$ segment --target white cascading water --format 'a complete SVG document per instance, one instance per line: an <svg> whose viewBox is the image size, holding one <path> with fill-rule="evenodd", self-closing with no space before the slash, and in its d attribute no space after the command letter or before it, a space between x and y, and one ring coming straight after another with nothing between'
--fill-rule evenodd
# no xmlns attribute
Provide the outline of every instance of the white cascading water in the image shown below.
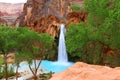
<svg viewBox="0 0 120 80"><path fill-rule="evenodd" d="M65 40L65 36L66 30L64 24L61 24L60 29L59 43L58 50L58 62L64 63L62 62L68 62L68 58L66 50Z"/></svg>

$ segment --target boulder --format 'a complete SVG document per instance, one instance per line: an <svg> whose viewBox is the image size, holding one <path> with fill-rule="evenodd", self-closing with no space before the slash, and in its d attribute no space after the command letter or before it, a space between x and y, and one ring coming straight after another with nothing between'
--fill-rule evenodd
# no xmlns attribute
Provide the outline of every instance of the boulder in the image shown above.
<svg viewBox="0 0 120 80"><path fill-rule="evenodd" d="M49 80L120 80L120 67L115 68L111 68L106 66L92 65L81 62L76 62L75 64L63 72L58 73L54 74L53 75L51 79Z"/></svg>

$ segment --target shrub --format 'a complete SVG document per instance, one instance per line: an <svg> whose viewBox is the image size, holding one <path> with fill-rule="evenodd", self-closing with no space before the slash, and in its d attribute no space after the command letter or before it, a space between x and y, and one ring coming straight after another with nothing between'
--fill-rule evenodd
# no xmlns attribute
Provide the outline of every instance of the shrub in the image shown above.
<svg viewBox="0 0 120 80"><path fill-rule="evenodd" d="M80 6L76 4L72 4L74 5L71 5L71 9L74 10L80 10Z"/></svg>
<svg viewBox="0 0 120 80"><path fill-rule="evenodd" d="M3 63L3 57L0 56L0 65L4 64Z"/></svg>

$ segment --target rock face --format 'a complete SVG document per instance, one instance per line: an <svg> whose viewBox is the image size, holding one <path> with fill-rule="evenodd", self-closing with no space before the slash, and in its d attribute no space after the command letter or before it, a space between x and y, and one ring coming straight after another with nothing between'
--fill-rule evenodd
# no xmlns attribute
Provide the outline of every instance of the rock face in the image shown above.
<svg viewBox="0 0 120 80"><path fill-rule="evenodd" d="M16 19L21 13L23 10L23 5L25 4L21 3L14 4L8 3L0 3L0 18L5 20L7 23L6 25L12 26L14 23ZM0 21L0 23L3 23L1 21ZM1 24L0 24L0 25L1 25Z"/></svg>
<svg viewBox="0 0 120 80"><path fill-rule="evenodd" d="M0 25L4 26L7 25L7 21L3 19L0 18Z"/></svg>
<svg viewBox="0 0 120 80"><path fill-rule="evenodd" d="M49 80L120 80L120 67L112 68L105 66L91 65L85 63L79 62L75 63L74 65L63 72L59 73L53 74L53 77Z"/></svg>
<svg viewBox="0 0 120 80"><path fill-rule="evenodd" d="M15 25L18 26L27 26L31 29L33 29L39 33L48 33L54 37L57 37L59 32L59 27L61 26L59 26L61 22L67 22L68 24L67 20L68 22L67 18L68 12L69 14L72 10L70 9L70 5L71 6L73 1L71 0L28 0L27 3L24 4L24 8L23 12L19 18L18 16L18 20L17 18Z"/></svg>
<svg viewBox="0 0 120 80"><path fill-rule="evenodd" d="M21 3L16 4L6 3L0 3L0 16L6 16L19 15L23 10L23 5L25 4Z"/></svg>
<svg viewBox="0 0 120 80"><path fill-rule="evenodd" d="M85 22L86 24L86 21L87 13L84 13L80 11L72 11L74 12L69 12L67 16L67 24L74 23L72 24L80 22Z"/></svg>

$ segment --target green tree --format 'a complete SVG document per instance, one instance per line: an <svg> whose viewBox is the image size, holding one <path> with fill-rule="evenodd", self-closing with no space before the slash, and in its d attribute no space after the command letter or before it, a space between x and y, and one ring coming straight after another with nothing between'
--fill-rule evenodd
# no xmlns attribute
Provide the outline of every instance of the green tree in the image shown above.
<svg viewBox="0 0 120 80"><path fill-rule="evenodd" d="M17 40L17 32L15 28L7 27L0 27L0 55L1 53L4 57L3 65L4 64L5 65L4 68L5 72L5 76L6 80L8 80L8 69L7 60L7 56L9 52L16 49L17 45L16 38ZM15 36L15 34L16 34L16 35Z"/></svg>
<svg viewBox="0 0 120 80"><path fill-rule="evenodd" d="M107 45L111 48L113 49L117 48L116 49L120 48L120 43L119 41L120 39L118 34L120 34L120 1L118 0L85 0L85 12L86 10L89 14L88 15L87 21L88 23L88 27L89 25L96 28L97 32L99 31L102 36L103 36L101 40L100 41Z"/></svg>
<svg viewBox="0 0 120 80"><path fill-rule="evenodd" d="M108 46L106 47L112 50L112 55L113 53L118 56L119 56L120 51L120 37L119 39L120 31L120 4L119 0L85 0L84 3L84 11L88 13L87 20L87 24L85 25L82 23L74 25L70 25L68 29L67 30L66 40L67 46L67 50L71 56L75 58L75 56L78 57L77 59L88 62L89 63L99 64L103 64L107 62L104 62L108 60L109 59L105 57L108 56L104 51L104 46ZM114 57L110 56L115 60L118 60L114 58L118 58L119 57ZM118 66L119 64L119 62L115 62L117 63ZM110 63L109 61L108 63Z"/></svg>
<svg viewBox="0 0 120 80"><path fill-rule="evenodd" d="M88 44L85 42L88 42L87 39L88 41L87 37L84 25L83 23L79 24L74 25L76 24L73 25L72 23L67 30L66 38L67 50L71 56L72 55L74 57L80 57L81 59L82 55L83 54L81 54L83 49L81 48L83 48L85 44Z"/></svg>
<svg viewBox="0 0 120 80"><path fill-rule="evenodd" d="M106 46L114 52L111 53L115 55L113 57L112 55L108 58L107 59L107 60L106 60L108 64L116 63L115 65L119 66L119 62L118 59L120 56L119 52L120 53L119 49L120 51L120 37L119 39L120 31L120 1L118 0L85 0L85 10L89 13L88 16L87 20L88 24L88 26L91 25L91 26L96 28L96 32L100 32L101 38L100 40L99 38L99 42ZM112 59L112 63L111 61L107 61L109 60L110 57Z"/></svg>
<svg viewBox="0 0 120 80"><path fill-rule="evenodd" d="M19 50L17 54L16 55L16 60L18 64L17 65L18 68L19 64L21 61L21 60L25 60L28 61L28 64L31 71L34 77L34 80L37 80L37 72L39 68L41 61L41 59L44 59L44 57L47 51L48 51L52 48L52 44L54 40L53 39L50 35L43 33L45 34L39 34L32 30L31 30L24 28L18 28L18 30L20 34L18 37L18 41L20 44L19 48L18 48ZM32 60L34 64L34 68L31 67L31 64ZM38 64L37 66L37 62L39 60ZM17 67L17 71L18 69Z"/></svg>
<svg viewBox="0 0 120 80"><path fill-rule="evenodd" d="M32 30L30 30L27 28L15 28L7 27L3 26L5 27L0 27L0 54L1 54L5 57L2 58L4 58L3 63L5 65L4 69L3 73L4 72L6 80L8 80L9 75L8 73L10 72L11 75L11 72L13 76L13 73L11 68L10 71L8 71L7 55L12 51L16 52L15 55L15 61L17 65L16 74L18 74L18 70L19 64L21 61L28 61L29 67L32 72L34 76L35 80L37 79L37 72L40 65L41 59L43 59L43 57L46 53L48 51L52 48L52 44L54 40L50 35L46 34L39 34L36 32ZM32 59L35 66L33 70L31 66L30 66ZM37 66L37 62L38 58L40 61ZM17 80L18 75L16 75L16 80Z"/></svg>
<svg viewBox="0 0 120 80"><path fill-rule="evenodd" d="M39 35L38 34L38 39L35 39L35 43L33 45L31 51L30 49L31 52L34 65L34 69L32 69L32 68L29 64L29 67L32 72L34 76L34 80L37 80L37 72L38 70L42 59L44 59L47 52L52 48L52 44L54 40L53 39L50 35L44 33ZM40 60L38 64L37 66L37 60Z"/></svg>

